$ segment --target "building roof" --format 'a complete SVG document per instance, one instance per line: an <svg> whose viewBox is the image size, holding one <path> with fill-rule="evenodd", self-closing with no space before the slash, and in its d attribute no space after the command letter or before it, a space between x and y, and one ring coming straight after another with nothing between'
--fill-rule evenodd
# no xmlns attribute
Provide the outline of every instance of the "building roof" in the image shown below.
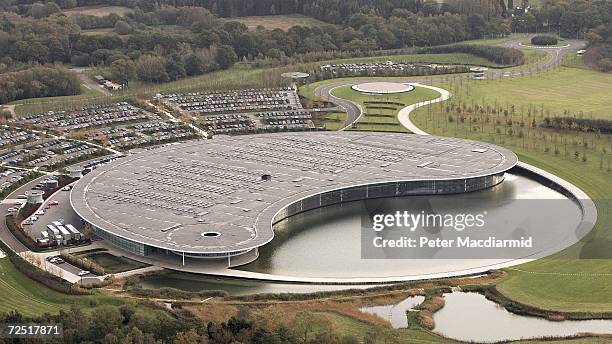
<svg viewBox="0 0 612 344"><path fill-rule="evenodd" d="M517 162L517 156L509 150L489 144L453 138L404 134L353 132L304 132L233 136L217 136L213 139L192 141L168 145L127 156L95 170L81 179L71 191L71 203L76 212L90 223L112 234L152 246L187 253L217 253L243 250L264 245L274 237L271 222L277 212L293 202L312 195L353 186L394 181L459 179L497 174L512 168ZM206 236L207 232L217 232L219 236Z"/></svg>

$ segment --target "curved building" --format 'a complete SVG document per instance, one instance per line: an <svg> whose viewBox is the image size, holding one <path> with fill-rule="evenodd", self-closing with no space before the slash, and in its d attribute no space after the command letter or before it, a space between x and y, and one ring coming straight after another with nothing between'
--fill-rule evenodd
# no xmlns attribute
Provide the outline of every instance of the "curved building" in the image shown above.
<svg viewBox="0 0 612 344"><path fill-rule="evenodd" d="M140 256L177 254L185 264L185 258L214 258L227 260L229 265L238 265L257 259L257 249L274 238L273 224L297 213L333 204L370 198L461 193L479 190L493 186L503 181L505 172L517 164L517 157L511 151L491 144L452 138L403 134L352 132L308 132L267 134L242 136L217 136L213 139L168 145L127 156L87 174L74 187L71 193L71 204L79 216L92 227L95 234L123 249Z"/></svg>

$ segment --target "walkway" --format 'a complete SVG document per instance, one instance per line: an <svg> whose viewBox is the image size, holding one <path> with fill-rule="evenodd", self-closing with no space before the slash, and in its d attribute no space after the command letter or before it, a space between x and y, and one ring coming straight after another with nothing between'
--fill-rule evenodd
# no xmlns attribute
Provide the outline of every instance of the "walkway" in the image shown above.
<svg viewBox="0 0 612 344"><path fill-rule="evenodd" d="M529 75L543 72L551 69L561 63L565 54L584 47L586 42L580 40L568 40L568 46L550 48L551 56L546 62L533 66L527 65L519 66L518 69L508 69L492 70L486 73L486 79L491 80L504 79ZM342 130L349 128L363 115L363 111L358 104L349 100L338 98L330 93L336 88L344 86L350 86L360 83L379 81L378 79L359 78L361 79L336 81L321 86L314 90L315 95L320 98L330 102L344 109L347 113L347 119ZM534 35L525 35L523 38L502 44L502 46L538 50L535 47L521 46L521 41L529 38ZM425 87L419 84L424 81L425 76L418 76L418 77L402 79L394 79L397 83L416 84ZM471 80L471 75L462 74L458 76L450 76L453 81L467 80ZM417 126L412 129L418 130ZM424 105L416 106L417 108Z"/></svg>
<svg viewBox="0 0 612 344"><path fill-rule="evenodd" d="M410 84L417 87L421 87L433 90L439 93L441 95L439 97L434 99L410 105L401 109L398 114L398 119L402 125L411 132L415 134L423 135L427 135L427 133L423 131L411 122L409 117L411 112L419 108L427 105L436 103L444 101L451 97L451 93L444 89L437 87L417 83Z"/></svg>

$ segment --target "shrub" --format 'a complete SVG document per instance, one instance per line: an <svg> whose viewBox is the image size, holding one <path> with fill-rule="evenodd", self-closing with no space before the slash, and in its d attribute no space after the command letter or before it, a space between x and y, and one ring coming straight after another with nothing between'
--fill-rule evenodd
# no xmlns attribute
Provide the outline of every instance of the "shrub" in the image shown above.
<svg viewBox="0 0 612 344"><path fill-rule="evenodd" d="M558 39L556 37L547 35L539 35L532 37L531 42L533 45L546 46L556 45L558 43Z"/></svg>
<svg viewBox="0 0 612 344"><path fill-rule="evenodd" d="M190 299L196 297L225 297L229 295L226 291L218 290L203 290L199 292L195 292L185 291L173 288L165 287L167 288L152 289L140 288L135 288L129 289L132 295L149 298L177 299Z"/></svg>

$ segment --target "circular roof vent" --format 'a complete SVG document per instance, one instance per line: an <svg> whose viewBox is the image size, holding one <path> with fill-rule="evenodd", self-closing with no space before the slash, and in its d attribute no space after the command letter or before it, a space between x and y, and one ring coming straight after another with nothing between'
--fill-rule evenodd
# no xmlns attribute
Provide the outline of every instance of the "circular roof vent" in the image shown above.
<svg viewBox="0 0 612 344"><path fill-rule="evenodd" d="M202 232L201 235L203 237L217 237L221 235L219 234L221 233L212 231Z"/></svg>

